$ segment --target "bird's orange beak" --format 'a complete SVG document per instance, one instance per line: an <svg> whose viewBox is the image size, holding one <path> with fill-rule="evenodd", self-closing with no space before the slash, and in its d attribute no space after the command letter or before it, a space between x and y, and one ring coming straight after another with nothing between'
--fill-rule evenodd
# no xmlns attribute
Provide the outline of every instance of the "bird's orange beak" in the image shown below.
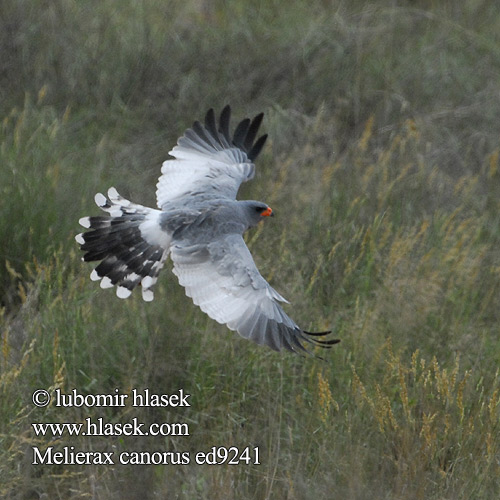
<svg viewBox="0 0 500 500"><path fill-rule="evenodd" d="M265 217L272 216L274 215L272 209L269 207L267 207L261 214L261 216Z"/></svg>

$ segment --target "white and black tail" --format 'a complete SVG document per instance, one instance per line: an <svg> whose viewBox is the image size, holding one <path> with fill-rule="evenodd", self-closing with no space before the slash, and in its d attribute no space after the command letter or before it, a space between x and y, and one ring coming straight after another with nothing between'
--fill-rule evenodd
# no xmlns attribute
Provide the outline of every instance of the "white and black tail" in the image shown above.
<svg viewBox="0 0 500 500"><path fill-rule="evenodd" d="M116 286L116 295L121 298L127 298L138 284L142 286L142 296L145 301L153 301L154 295L151 289L155 283L169 252L170 236L160 228L160 211L132 203L119 195L115 188L109 188L107 198L99 192L95 197L96 204L109 215L105 216L87 217L80 219L79 224L90 230L74 237L85 253L83 261L102 261L92 272L90 278L94 281L100 280L101 289Z"/></svg>

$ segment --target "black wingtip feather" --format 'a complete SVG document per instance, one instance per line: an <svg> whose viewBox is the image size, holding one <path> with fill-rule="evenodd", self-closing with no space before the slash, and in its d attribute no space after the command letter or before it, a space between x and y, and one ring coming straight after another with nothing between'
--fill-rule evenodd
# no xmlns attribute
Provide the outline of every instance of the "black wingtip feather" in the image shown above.
<svg viewBox="0 0 500 500"><path fill-rule="evenodd" d="M329 334L333 332L332 331L316 332L311 332L303 330L304 333L311 336L324 336Z"/></svg>
<svg viewBox="0 0 500 500"><path fill-rule="evenodd" d="M207 145L218 150L235 147L240 149L247 154L249 160L254 161L261 151L267 139L267 135L263 135L255 141L260 127L263 121L264 113L257 114L252 120L246 118L238 123L232 136L230 132L231 107L227 104L220 113L218 126L213 107L206 112L204 124L199 121L195 121L190 129L187 129L183 137L179 138L178 145L188 147L193 147L202 151L206 149Z"/></svg>
<svg viewBox="0 0 500 500"><path fill-rule="evenodd" d="M193 124L192 128L203 140L209 144L210 144L210 141L207 136L204 128L199 121L195 121Z"/></svg>
<svg viewBox="0 0 500 500"><path fill-rule="evenodd" d="M218 140L218 135L216 122L215 115L213 108L212 108L208 110L208 111L205 118L205 127L212 136L214 139Z"/></svg>
<svg viewBox="0 0 500 500"><path fill-rule="evenodd" d="M253 119L251 123L247 132L246 137L244 141L244 147L247 152L251 149L258 132L258 130L262 122L265 113L260 113Z"/></svg>
<svg viewBox="0 0 500 500"><path fill-rule="evenodd" d="M231 109L230 105L226 105L223 109L220 116L219 123L219 128L227 142L231 144L231 139L229 130L230 126Z"/></svg>
<svg viewBox="0 0 500 500"><path fill-rule="evenodd" d="M254 161L260 153L267 139L268 135L266 134L262 136L261 136L253 146L251 150L247 153L248 157L251 161Z"/></svg>
<svg viewBox="0 0 500 500"><path fill-rule="evenodd" d="M250 119L246 118L240 122L237 126L233 136L233 144L241 149L245 150L244 143L250 124Z"/></svg>
<svg viewBox="0 0 500 500"><path fill-rule="evenodd" d="M318 339L314 337L323 337L332 333L331 331L319 332L313 332L303 331L304 334L307 335L306 340L311 343L320 347L325 348L330 348L334 345L340 342L340 339Z"/></svg>

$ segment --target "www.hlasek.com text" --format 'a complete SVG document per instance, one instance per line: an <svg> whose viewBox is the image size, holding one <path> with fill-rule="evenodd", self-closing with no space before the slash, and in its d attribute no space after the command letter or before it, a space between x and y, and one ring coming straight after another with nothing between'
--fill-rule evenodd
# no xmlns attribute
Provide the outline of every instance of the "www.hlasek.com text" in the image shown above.
<svg viewBox="0 0 500 500"><path fill-rule="evenodd" d="M34 432L37 437L45 436L60 437L64 435L71 436L189 436L189 427L187 423L181 423L177 422L171 423L166 422L158 423L155 422L148 425L143 422L139 422L136 416L126 423L116 422L107 422L101 417L94 419L87 417L84 422L62 423L55 422L49 423L44 423L40 422L31 424Z"/></svg>

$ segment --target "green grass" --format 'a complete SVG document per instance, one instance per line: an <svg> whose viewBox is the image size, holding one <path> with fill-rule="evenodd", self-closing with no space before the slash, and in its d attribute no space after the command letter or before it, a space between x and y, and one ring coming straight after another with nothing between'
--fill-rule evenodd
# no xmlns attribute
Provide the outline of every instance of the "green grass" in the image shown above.
<svg viewBox="0 0 500 500"><path fill-rule="evenodd" d="M60 1L21 1L0 3L0 174L1 246L0 289L0 494L1 498L110 499L161 498L338 499L491 499L500 496L500 341L497 333L500 322L500 200L499 135L500 16L495 2L398 2L269 2ZM125 196L152 207L159 167L181 132L208 109L230 102L237 118L263 110L270 141L258 161L256 179L242 188L240 197L267 201L277 216L247 235L247 241L263 275L294 304L286 309L304 329L331 329L343 340L321 360L276 353L248 342L206 317L188 299L167 265L157 286L154 303L144 303L138 294L124 302L89 281L90 265L82 263L74 240L80 216L98 213L92 195L113 185ZM192 396L190 408L34 408L30 395L38 388L96 394L147 388L154 393L173 393L181 388ZM187 451L193 459L189 465L32 466L32 446L111 451ZM88 417L115 422L187 422L191 436L151 437L67 437L52 440L34 436L32 422L82 422ZM214 446L259 447L261 465L195 465L193 456Z"/></svg>

